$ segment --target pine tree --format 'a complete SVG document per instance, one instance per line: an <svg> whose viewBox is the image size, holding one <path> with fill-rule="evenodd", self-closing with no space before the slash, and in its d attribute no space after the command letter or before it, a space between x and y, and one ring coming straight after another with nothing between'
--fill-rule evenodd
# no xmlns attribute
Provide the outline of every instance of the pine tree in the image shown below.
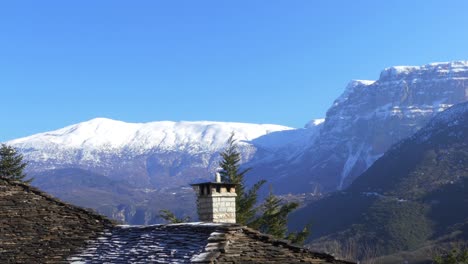
<svg viewBox="0 0 468 264"><path fill-rule="evenodd" d="M299 203L284 203L281 199L274 195L271 190L269 195L261 207L261 211L256 207L258 196L258 191L266 181L262 180L253 185L251 189L247 190L244 177L246 173L252 169L250 167L240 171L240 166L241 156L233 132L227 142L227 146L221 154L222 159L219 165L223 169L220 172L222 181L236 184L236 222L240 224L249 226L265 233L270 234L277 238L290 240L293 244L302 244L310 233L309 226L304 227L302 231L288 233L287 222L288 215L298 207Z"/></svg>
<svg viewBox="0 0 468 264"><path fill-rule="evenodd" d="M266 233L280 239L286 239L290 240L293 244L302 244L309 235L309 226L304 227L302 231L295 233L288 233L287 220L288 222L288 215L297 208L300 204L294 202L288 203L283 202L282 200L273 194L271 189L269 194L262 205L262 214L252 223L252 227L253 227L264 233Z"/></svg>
<svg viewBox="0 0 468 264"><path fill-rule="evenodd" d="M188 216L187 216L183 218L178 218L174 213L169 210L165 209L163 209L159 211L159 217L160 217L169 223L173 224L174 223L183 223L190 222L191 218Z"/></svg>
<svg viewBox="0 0 468 264"><path fill-rule="evenodd" d="M23 181L26 176L24 170L28 163L23 162L23 157L21 153L18 153L16 149L12 147L5 144L1 144L0 151L0 176L11 179L16 180ZM30 179L24 182L29 182L33 180Z"/></svg>
<svg viewBox="0 0 468 264"><path fill-rule="evenodd" d="M468 249L466 248L462 249L456 247L451 250L451 251L444 253L446 254L439 255L434 258L434 263L439 264L464 264L468 263Z"/></svg>
<svg viewBox="0 0 468 264"><path fill-rule="evenodd" d="M258 196L257 192L265 182L265 180L257 182L251 189L247 190L244 177L247 172L251 170L251 167L240 171L240 164L241 158L237 143L234 138L234 134L233 132L227 142L227 146L221 154L222 159L219 164L222 170L220 172L222 181L224 182L236 184L236 222L243 225L248 225L254 218L257 211L255 207Z"/></svg>
<svg viewBox="0 0 468 264"><path fill-rule="evenodd" d="M304 227L301 231L295 232L291 232L287 235L286 239L291 241L294 244L303 245L306 240L310 234L310 224L309 224L305 226Z"/></svg>

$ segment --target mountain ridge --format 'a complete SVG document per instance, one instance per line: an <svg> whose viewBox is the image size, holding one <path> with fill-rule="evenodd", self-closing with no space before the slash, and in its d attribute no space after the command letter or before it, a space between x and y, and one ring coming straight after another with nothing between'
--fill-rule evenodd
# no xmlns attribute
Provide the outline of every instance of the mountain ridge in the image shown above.
<svg viewBox="0 0 468 264"><path fill-rule="evenodd" d="M13 145L24 145L30 141L36 140L45 137L44 141L48 141L48 143L62 144L73 147L100 147L108 145L112 147L117 148L133 144L137 141L142 140L146 143L151 143L149 148L165 142L170 137L169 133L175 131L175 136L181 135L179 140L183 142L192 138L181 137L185 135L199 138L192 139L192 141L198 140L202 142L214 143L217 147L225 142L224 138L220 139L217 137L217 133L229 133L225 130L237 130L238 135L235 136L240 140L248 141L271 132L294 129L286 126L267 124L255 124L231 122L199 121L158 121L142 123L131 123L105 118L95 118L90 120L82 122L59 129L9 141ZM149 137L157 133L163 133L165 137ZM167 142L165 146L176 142ZM138 147L147 147L140 144ZM140 136L143 132L147 135ZM64 140L59 137L67 137ZM66 136L71 134L70 139ZM95 140L97 136L100 140Z"/></svg>

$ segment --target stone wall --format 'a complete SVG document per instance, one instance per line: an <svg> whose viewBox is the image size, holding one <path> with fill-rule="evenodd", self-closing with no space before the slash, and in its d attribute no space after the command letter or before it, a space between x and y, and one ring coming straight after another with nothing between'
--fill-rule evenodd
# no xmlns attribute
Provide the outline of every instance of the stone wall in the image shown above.
<svg viewBox="0 0 468 264"><path fill-rule="evenodd" d="M236 211L235 202L236 196L229 193L215 193L208 196L200 196L197 201L198 207L198 212L200 221L206 222L225 223L235 223L236 215Z"/></svg>
<svg viewBox="0 0 468 264"><path fill-rule="evenodd" d="M22 183L0 178L0 263L63 263L70 254L78 250L86 245L86 241L94 238L102 231L113 226L110 220L88 211L62 202L28 185Z"/></svg>
<svg viewBox="0 0 468 264"><path fill-rule="evenodd" d="M236 196L235 187L230 184L218 183L204 183L202 184L197 184L196 190L197 194L197 208L200 221L206 222L225 223L236 223Z"/></svg>

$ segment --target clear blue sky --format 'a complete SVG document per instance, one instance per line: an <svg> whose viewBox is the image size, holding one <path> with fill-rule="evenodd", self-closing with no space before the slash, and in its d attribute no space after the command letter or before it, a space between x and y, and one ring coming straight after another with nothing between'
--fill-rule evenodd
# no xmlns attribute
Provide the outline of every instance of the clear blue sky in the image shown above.
<svg viewBox="0 0 468 264"><path fill-rule="evenodd" d="M105 0L58 1L16 0L0 2L0 141L7 140L55 129L97 117L105 117L131 122L141 122L163 120L206 120L280 124L301 128L309 119L324 117L327 109L351 79L377 79L382 68L394 65L418 65L436 61L468 60L468 1L411 1L407 0L379 1L288 0L184 1L129 1Z"/></svg>

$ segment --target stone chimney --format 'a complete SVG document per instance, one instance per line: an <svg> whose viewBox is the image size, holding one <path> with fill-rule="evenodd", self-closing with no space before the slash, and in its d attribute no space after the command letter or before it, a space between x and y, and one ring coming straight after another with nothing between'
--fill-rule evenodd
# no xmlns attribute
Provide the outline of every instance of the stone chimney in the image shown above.
<svg viewBox="0 0 468 264"><path fill-rule="evenodd" d="M215 182L208 182L196 184L191 184L197 195L197 208L200 221L204 222L225 223L236 223L236 206L235 201L236 199L235 184L225 183L221 182L221 178L218 172L216 173Z"/></svg>

